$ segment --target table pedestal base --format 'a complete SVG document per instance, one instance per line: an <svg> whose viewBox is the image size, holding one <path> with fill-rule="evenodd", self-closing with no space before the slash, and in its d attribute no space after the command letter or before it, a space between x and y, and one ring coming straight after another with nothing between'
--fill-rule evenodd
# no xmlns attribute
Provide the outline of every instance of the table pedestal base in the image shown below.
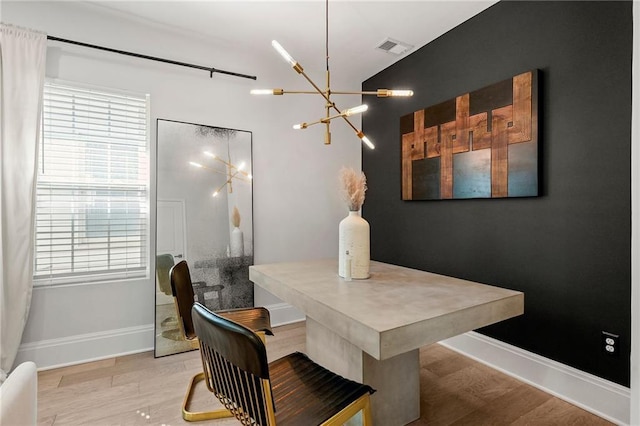
<svg viewBox="0 0 640 426"><path fill-rule="evenodd" d="M306 351L310 358L319 364L347 378L367 384L377 390L371 397L371 405L374 425L394 426L399 425L406 425L420 417L420 365L418 349L381 361L374 358L343 338L307 316L306 321Z"/></svg>

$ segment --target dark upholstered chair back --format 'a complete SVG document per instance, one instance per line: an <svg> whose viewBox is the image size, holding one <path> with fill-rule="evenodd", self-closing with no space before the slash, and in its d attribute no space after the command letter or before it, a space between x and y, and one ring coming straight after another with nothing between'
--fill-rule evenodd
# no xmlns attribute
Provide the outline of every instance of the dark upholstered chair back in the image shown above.
<svg viewBox="0 0 640 426"><path fill-rule="evenodd" d="M207 386L234 416L244 424L253 424L251 419L255 419L258 425L274 424L273 420L269 420L269 412L273 413L266 348L262 340L248 328L212 312L199 303L194 303L192 310L193 324L200 343L200 348Z"/></svg>
<svg viewBox="0 0 640 426"><path fill-rule="evenodd" d="M183 260L171 268L169 274L172 293L175 299L177 310L180 317L182 328L187 339L194 339L196 336L193 326L191 311L195 299L189 270L187 262Z"/></svg>
<svg viewBox="0 0 640 426"><path fill-rule="evenodd" d="M199 303L194 303L192 310L194 328L200 340L209 345L235 365L263 379L269 379L269 373L266 348L259 336L244 325L228 319L221 315L211 311Z"/></svg>
<svg viewBox="0 0 640 426"><path fill-rule="evenodd" d="M156 268L158 284L159 287L162 292L167 295L171 295L172 293L170 282L169 273L170 269L174 266L174 257L170 254L161 254L156 256Z"/></svg>

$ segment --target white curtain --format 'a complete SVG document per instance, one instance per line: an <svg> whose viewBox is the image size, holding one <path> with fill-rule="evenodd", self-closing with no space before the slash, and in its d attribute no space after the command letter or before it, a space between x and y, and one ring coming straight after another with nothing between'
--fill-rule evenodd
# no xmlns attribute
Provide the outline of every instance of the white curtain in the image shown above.
<svg viewBox="0 0 640 426"><path fill-rule="evenodd" d="M13 366L28 316L32 287L35 180L37 164L37 143L39 131L46 58L46 34L28 30L0 23L0 242L0 383Z"/></svg>

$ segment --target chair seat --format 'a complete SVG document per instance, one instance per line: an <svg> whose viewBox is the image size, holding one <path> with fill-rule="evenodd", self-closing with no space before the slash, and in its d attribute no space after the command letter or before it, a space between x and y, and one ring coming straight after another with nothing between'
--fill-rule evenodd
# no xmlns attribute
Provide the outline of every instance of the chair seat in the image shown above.
<svg viewBox="0 0 640 426"><path fill-rule="evenodd" d="M362 395L376 392L370 386L358 383L340 376L320 366L301 353L296 352L269 363L270 378L275 406L276 421L278 426L293 425L307 426L312 425L319 425L339 412Z"/></svg>
<svg viewBox="0 0 640 426"><path fill-rule="evenodd" d="M256 307L252 308L242 308L217 311L216 313L228 319L241 324L255 332L259 332L261 331L268 335L273 335L270 319L269 311L263 307Z"/></svg>

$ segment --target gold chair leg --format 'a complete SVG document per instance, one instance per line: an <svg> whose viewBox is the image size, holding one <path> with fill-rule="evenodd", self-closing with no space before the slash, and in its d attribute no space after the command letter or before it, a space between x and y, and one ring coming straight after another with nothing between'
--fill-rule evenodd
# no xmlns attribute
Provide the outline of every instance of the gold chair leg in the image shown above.
<svg viewBox="0 0 640 426"><path fill-rule="evenodd" d="M365 401L364 402L364 406L362 410L363 416L363 426L372 426L373 424L372 415L371 411L370 398L368 394L367 397Z"/></svg>
<svg viewBox="0 0 640 426"><path fill-rule="evenodd" d="M203 372L200 372L192 378L182 406L182 416L184 420L190 422L233 417L233 414L223 407L215 410L203 412L193 412L188 410L193 394L195 387L197 383L204 380L205 376Z"/></svg>
<svg viewBox="0 0 640 426"><path fill-rule="evenodd" d="M343 425L348 420L362 410L362 424L365 426L369 426L373 425L371 412L370 409L370 396L368 392L353 402L331 418L324 422L321 426L334 426Z"/></svg>

